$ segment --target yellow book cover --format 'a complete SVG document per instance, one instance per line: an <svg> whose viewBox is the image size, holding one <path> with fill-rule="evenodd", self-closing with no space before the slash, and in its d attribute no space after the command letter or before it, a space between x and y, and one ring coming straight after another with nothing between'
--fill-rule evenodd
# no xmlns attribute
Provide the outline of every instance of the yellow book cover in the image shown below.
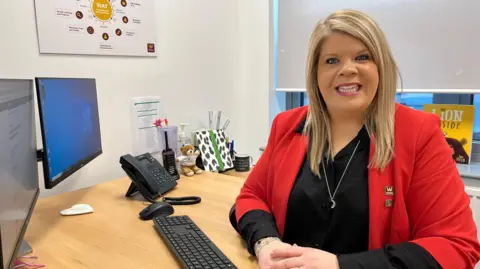
<svg viewBox="0 0 480 269"><path fill-rule="evenodd" d="M439 104L426 104L424 107L424 111L436 114L441 118L441 127L448 143L453 150L452 155L453 159L458 163L465 164L469 164L472 146L474 119L474 105L461 105Z"/></svg>

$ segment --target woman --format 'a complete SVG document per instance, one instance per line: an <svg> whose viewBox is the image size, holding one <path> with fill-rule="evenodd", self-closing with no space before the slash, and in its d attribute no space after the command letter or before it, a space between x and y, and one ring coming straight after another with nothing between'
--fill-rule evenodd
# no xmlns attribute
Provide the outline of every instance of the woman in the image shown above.
<svg viewBox="0 0 480 269"><path fill-rule="evenodd" d="M475 225L464 186L452 157L452 153L444 138L438 117L396 104L397 68L383 33L373 20L361 12L350 10L343 10L334 13L316 26L311 37L306 76L306 86L310 105L279 114L274 120L267 148L246 181L236 201L236 227L248 245L248 251L257 257L261 268L319 268L323 269L348 268L473 268L479 259L480 249Z"/></svg>

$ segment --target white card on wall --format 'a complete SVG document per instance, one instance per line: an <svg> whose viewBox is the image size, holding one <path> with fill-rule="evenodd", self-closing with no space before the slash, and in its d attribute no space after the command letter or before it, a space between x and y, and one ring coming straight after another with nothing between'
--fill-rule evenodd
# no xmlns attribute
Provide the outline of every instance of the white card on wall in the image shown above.
<svg viewBox="0 0 480 269"><path fill-rule="evenodd" d="M132 130L133 154L137 155L145 153L145 152L154 153L161 151L161 146L158 137L157 129L154 124L155 120L160 119L165 119L165 118L161 104L161 97L157 96L147 96L143 97L133 97L131 103L131 110Z"/></svg>

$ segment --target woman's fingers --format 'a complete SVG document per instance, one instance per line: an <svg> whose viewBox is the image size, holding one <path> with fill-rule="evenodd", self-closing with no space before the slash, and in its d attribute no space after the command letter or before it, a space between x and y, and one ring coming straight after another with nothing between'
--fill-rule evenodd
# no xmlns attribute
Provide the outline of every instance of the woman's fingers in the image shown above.
<svg viewBox="0 0 480 269"><path fill-rule="evenodd" d="M270 254L272 259L284 258L288 258L301 256L304 252L303 248L296 246L292 246L294 247L282 248L276 249L271 252L271 254Z"/></svg>
<svg viewBox="0 0 480 269"><path fill-rule="evenodd" d="M298 257L293 257L295 258L289 258L281 260L274 262L271 268L274 269L290 269L301 268L303 264L303 263L302 259Z"/></svg>

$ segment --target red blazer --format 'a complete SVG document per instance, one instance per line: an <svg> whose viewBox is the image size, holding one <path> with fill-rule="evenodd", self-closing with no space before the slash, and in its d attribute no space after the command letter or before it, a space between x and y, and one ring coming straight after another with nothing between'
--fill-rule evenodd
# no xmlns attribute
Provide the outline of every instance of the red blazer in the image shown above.
<svg viewBox="0 0 480 269"><path fill-rule="evenodd" d="M477 231L470 207L470 200L465 191L463 183L452 157L452 150L448 145L440 127L440 120L436 115L415 110L397 104L395 119L395 156L383 172L375 168L369 168L369 250L381 248L386 244L395 244L408 241L416 243L427 250L443 268L473 268L480 258L480 247L477 237ZM306 116L308 108L302 107L281 113L274 120L266 149L247 179L236 201L236 214L237 222L248 211L259 209L274 215L279 233L283 237L288 198L307 150L307 137L294 130ZM371 138L370 159L372 159L375 148L375 140ZM393 186L394 195L390 197L384 188ZM393 206L386 206L386 199L393 199Z"/></svg>

